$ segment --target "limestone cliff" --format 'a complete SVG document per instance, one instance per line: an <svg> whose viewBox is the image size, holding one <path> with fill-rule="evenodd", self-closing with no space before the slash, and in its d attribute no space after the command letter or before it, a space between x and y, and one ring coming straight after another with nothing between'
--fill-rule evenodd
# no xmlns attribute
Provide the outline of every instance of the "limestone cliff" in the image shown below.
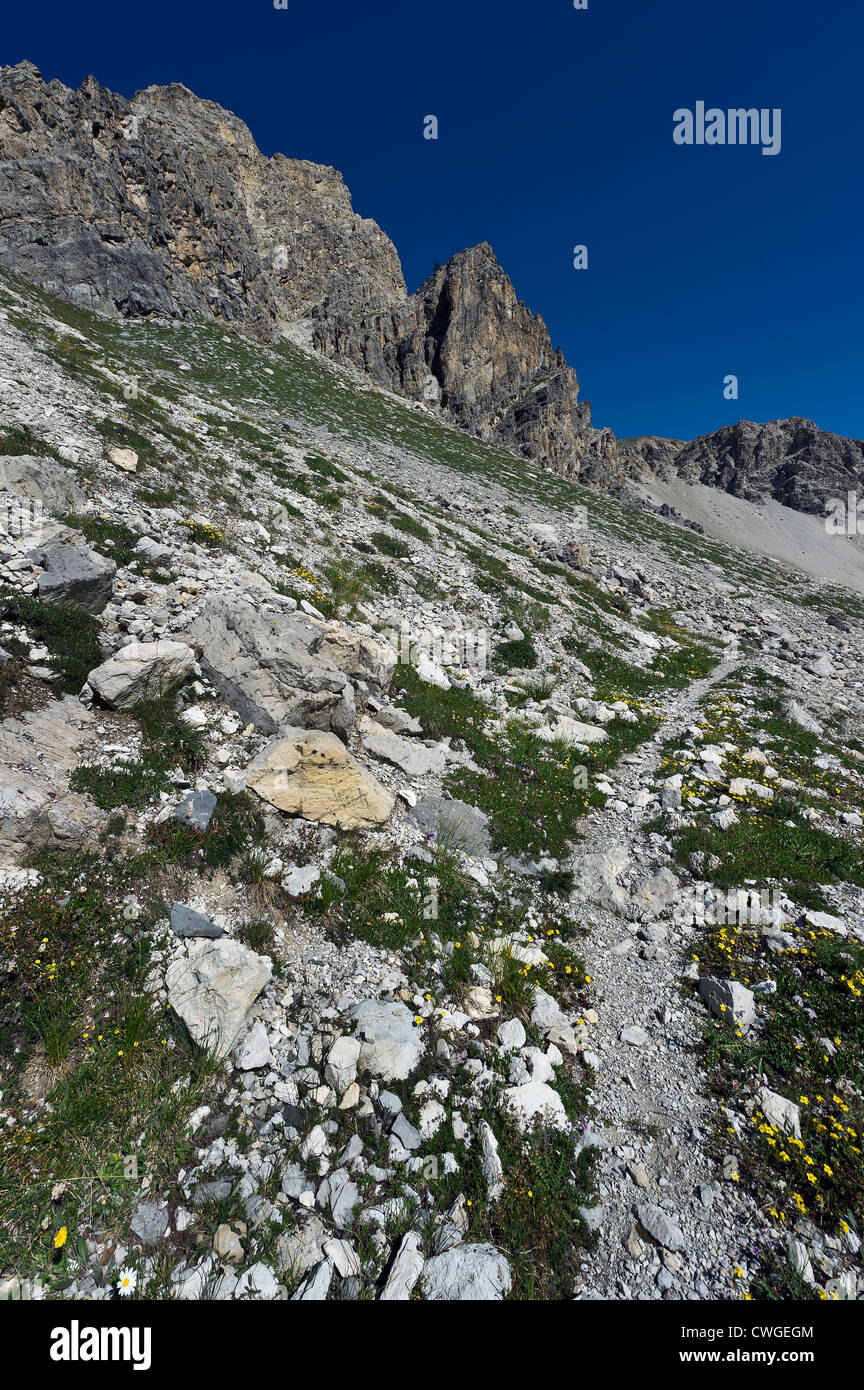
<svg viewBox="0 0 864 1390"><path fill-rule="evenodd" d="M401 302L407 293L396 250L375 222L355 215L343 177L334 169L276 155L269 160L259 152L247 127L237 117L178 84L149 88L127 101L88 78L74 91L55 80L45 84L35 66L27 62L0 70L0 264L89 307L130 316L186 317L203 314L273 340L285 322L323 312L354 313Z"/></svg>
<svg viewBox="0 0 864 1390"><path fill-rule="evenodd" d="M440 411L451 423L533 461L607 490L619 490L629 475L675 473L755 501L769 497L796 509L821 512L827 500L864 485L864 442L840 438L799 417L760 425L744 420L689 443L646 437L617 442L611 430L593 428L589 402L580 401L577 374L552 345L545 322L525 306L486 242L459 253L409 297L396 248L375 222L355 214L342 175L332 168L259 151L248 128L238 117L178 84L150 87L128 100L88 77L77 90L43 79L31 62L0 69L0 264L85 306L130 317L188 318L202 315L271 341L302 320L318 351L361 370L380 385Z"/></svg>
<svg viewBox="0 0 864 1390"><path fill-rule="evenodd" d="M315 346L396 391L437 406L455 424L563 471L601 477L614 462L614 438L591 429L589 405L578 401L578 377L551 345L545 323L522 304L488 244L460 253L409 299L396 249L375 222L355 215L346 185L337 170L303 161L262 155L242 120L179 84L149 88L127 100L88 78L74 92L56 80L46 83L31 63L0 70L0 263L85 306L126 316L209 317L272 340L296 320L312 321Z"/></svg>

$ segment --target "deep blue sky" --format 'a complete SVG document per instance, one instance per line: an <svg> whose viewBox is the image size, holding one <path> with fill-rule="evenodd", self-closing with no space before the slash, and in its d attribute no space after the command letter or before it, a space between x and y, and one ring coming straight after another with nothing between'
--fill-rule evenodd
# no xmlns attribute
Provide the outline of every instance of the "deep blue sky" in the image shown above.
<svg viewBox="0 0 864 1390"><path fill-rule="evenodd" d="M375 218L398 245L410 290L462 247L488 239L524 301L543 316L579 377L597 422L623 435L650 433L690 438L742 417L760 420L800 413L839 433L864 437L864 299L861 260L864 244L862 56L864 17L856 0L657 0L589 0L588 11L574 11L572 0L366 0L288 1L288 11L276 11L271 0L121 3L116 0L45 0L37 6L7 8L0 42L0 62L31 58L45 75L76 86L87 73L128 96L146 85L177 80L242 116L262 149L334 165L345 173L358 212ZM678 147L672 142L673 111L703 100L710 106L783 108L782 153L768 158L756 147ZM739 401L723 400L723 378L731 372L740 377ZM423 140L422 121L430 113L440 118L440 140ZM572 246L589 246L589 270L572 269Z"/></svg>

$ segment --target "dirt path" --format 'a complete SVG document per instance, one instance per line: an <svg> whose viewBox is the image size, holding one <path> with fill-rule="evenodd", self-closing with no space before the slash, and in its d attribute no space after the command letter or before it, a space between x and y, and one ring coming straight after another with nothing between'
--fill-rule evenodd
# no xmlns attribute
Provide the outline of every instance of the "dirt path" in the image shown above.
<svg viewBox="0 0 864 1390"><path fill-rule="evenodd" d="M591 932L585 951L595 990L598 1021L591 1029L591 1040L598 1062L595 1096L597 1118L594 1136L602 1148L597 1174L602 1211L598 1249L584 1261L580 1298L729 1299L740 1280L734 1266L746 1270L754 1206L732 1180L723 1180L707 1151L712 1133L728 1123L706 1092L696 1048L704 1008L681 992L681 976L693 952L694 926L681 928L667 918L639 923L601 908L586 907L583 917ZM642 827L656 813L656 804L613 809L612 802L632 799L653 780L661 760L661 744L691 724L707 691L735 669L736 660L726 660L679 695L656 738L619 764L608 806L589 820L575 866L586 856L625 848L637 863L657 856ZM660 1210L652 1219L656 1240L648 1239L635 1209L645 1203Z"/></svg>

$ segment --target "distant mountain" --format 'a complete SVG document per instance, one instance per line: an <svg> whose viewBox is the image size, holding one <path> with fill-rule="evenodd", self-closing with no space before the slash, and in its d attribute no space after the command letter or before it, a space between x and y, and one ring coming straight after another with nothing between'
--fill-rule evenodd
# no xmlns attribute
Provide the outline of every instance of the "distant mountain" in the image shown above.
<svg viewBox="0 0 864 1390"><path fill-rule="evenodd" d="M830 499L846 500L846 493L864 488L864 441L849 439L821 429L810 419L796 417L760 424L745 420L689 442L648 437L618 441L620 459L630 476L649 473L662 477L677 475L687 482L699 482L755 503L771 499L799 511L823 514Z"/></svg>

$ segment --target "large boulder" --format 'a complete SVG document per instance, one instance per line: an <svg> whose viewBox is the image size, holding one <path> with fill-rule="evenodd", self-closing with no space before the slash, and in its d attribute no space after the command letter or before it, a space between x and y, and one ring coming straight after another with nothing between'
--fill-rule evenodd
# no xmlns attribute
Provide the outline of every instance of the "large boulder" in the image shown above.
<svg viewBox="0 0 864 1390"><path fill-rule="evenodd" d="M323 634L316 649L319 656L331 662L353 679L362 680L381 691L388 687L397 662L397 654L392 644L366 635L356 633L338 623L328 623L323 628Z"/></svg>
<svg viewBox="0 0 864 1390"><path fill-rule="evenodd" d="M144 699L157 698L177 688L192 674L195 664L195 652L184 643L167 640L145 643L132 641L88 675L88 684L104 703L113 708L130 708Z"/></svg>
<svg viewBox="0 0 864 1390"><path fill-rule="evenodd" d="M608 738L607 732L598 726L584 723L560 713L554 721L538 727L535 731L536 737L546 742L561 742L570 747L605 742Z"/></svg>
<svg viewBox="0 0 864 1390"><path fill-rule="evenodd" d="M395 799L351 754L335 733L286 727L248 764L245 785L263 799L286 813L346 830L370 827L384 823L393 811Z"/></svg>
<svg viewBox="0 0 864 1390"><path fill-rule="evenodd" d="M446 767L446 754L441 744L427 745L421 742L413 741L387 729L371 717L364 715L359 719L357 727L364 749L384 761L391 763L409 776L421 776L431 773L442 773Z"/></svg>
<svg viewBox="0 0 864 1390"><path fill-rule="evenodd" d="M737 981L721 978L704 977L699 980L698 989L700 995L705 1001L711 1013L718 1017L726 1016L732 1023L746 1031L753 1025L756 1019L755 997L753 992Z"/></svg>
<svg viewBox="0 0 864 1390"><path fill-rule="evenodd" d="M430 835L434 837L437 845L451 847L469 856L484 857L491 852L491 838L488 828L488 817L481 811L457 799L449 799L437 796L428 796L419 801L410 813L412 818Z"/></svg>
<svg viewBox="0 0 864 1390"><path fill-rule="evenodd" d="M756 1101L770 1124L783 1133L790 1134L800 1139L801 1134L800 1109L799 1105L764 1086L757 1091Z"/></svg>
<svg viewBox="0 0 864 1390"><path fill-rule="evenodd" d="M290 614L258 612L249 602L218 596L209 600L186 634L202 653L202 668L225 699L247 720L266 733L275 733L282 725L349 732L356 716L355 696L348 674L322 650L327 626Z"/></svg>
<svg viewBox="0 0 864 1390"><path fill-rule="evenodd" d="M258 955L230 937L223 937L218 940L192 940L183 956L168 967L165 980L170 1005L184 1022L191 1036L198 1044L211 1050L220 1060L227 1057L237 1041L250 1007L271 978L272 969L269 958Z"/></svg>
<svg viewBox="0 0 864 1390"><path fill-rule="evenodd" d="M652 1203L636 1205L636 1213L642 1227L655 1242L665 1249L673 1253L686 1247L685 1237L672 1217L660 1207Z"/></svg>
<svg viewBox="0 0 864 1390"><path fill-rule="evenodd" d="M570 1125L561 1097L551 1086L539 1081L530 1081L520 1085L506 1088L504 1094L506 1101L512 1108L518 1122L522 1128L530 1128L538 1118L544 1125L567 1131Z"/></svg>
<svg viewBox="0 0 864 1390"><path fill-rule="evenodd" d="M511 1287L511 1271L506 1257L491 1244L459 1244L427 1261L421 1275L421 1286L427 1299L437 1301L494 1301L503 1299Z"/></svg>
<svg viewBox="0 0 864 1390"><path fill-rule="evenodd" d="M85 494L70 470L54 460L31 455L0 456L0 494L39 503L57 516L79 507L85 500Z"/></svg>
<svg viewBox="0 0 864 1390"><path fill-rule="evenodd" d="M75 545L54 545L31 553L31 558L44 569L38 580L39 597L49 602L78 609L96 615L101 614L112 597L116 563L87 548Z"/></svg>

